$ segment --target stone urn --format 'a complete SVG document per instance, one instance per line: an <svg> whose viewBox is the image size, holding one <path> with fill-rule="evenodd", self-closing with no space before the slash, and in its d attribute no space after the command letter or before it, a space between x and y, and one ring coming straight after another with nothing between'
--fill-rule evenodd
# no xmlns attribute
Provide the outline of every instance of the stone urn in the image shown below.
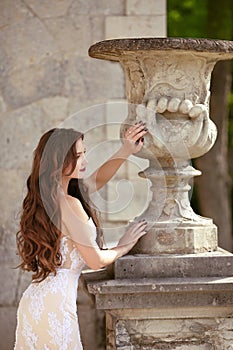
<svg viewBox="0 0 233 350"><path fill-rule="evenodd" d="M190 253L214 251L217 249L217 229L212 220L195 214L190 205L189 193L194 176L201 175L200 171L193 168L189 160L204 155L213 146L218 133L209 113L210 81L213 68L217 61L233 58L233 43L228 41L203 39L167 38L139 38L137 39L119 39L100 42L90 47L88 54L92 57L119 62L124 69L126 82L126 93L129 105L127 118L121 128L121 138L129 126L141 120L145 122L149 131L145 138L143 148L136 156L149 159L149 167L138 175L150 179L151 183L152 199L146 211L134 220L144 218L148 221L149 233L143 237L133 249L132 253L162 254L167 253Z"/></svg>
<svg viewBox="0 0 233 350"><path fill-rule="evenodd" d="M191 166L191 159L205 154L214 144L217 134L216 128L209 113L209 92L211 73L216 62L233 58L233 42L218 40L170 38L139 38L137 39L119 39L100 42L90 47L89 53L92 57L120 62L125 72L126 82L126 92L129 104L127 117L121 128L121 138L128 126L141 120L145 122L149 131L145 138L143 148L137 156L149 159L149 167L139 174L151 181L152 199L144 213L134 219L147 218L149 231L137 244L129 254L117 260L114 265L114 276L107 275L105 279L97 277L87 280L89 292L95 295L97 308L105 310L106 316L106 350L142 349L192 349L205 350L209 349L222 350L233 349L233 279L232 275L233 255L217 247L217 228L210 219L195 214L190 205L189 195L193 177L202 173Z"/></svg>

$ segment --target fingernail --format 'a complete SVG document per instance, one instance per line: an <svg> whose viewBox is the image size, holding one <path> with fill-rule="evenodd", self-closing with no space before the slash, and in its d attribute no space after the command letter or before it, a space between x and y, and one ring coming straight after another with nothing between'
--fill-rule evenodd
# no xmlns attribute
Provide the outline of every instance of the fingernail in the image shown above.
<svg viewBox="0 0 233 350"><path fill-rule="evenodd" d="M144 142L144 137L141 137L141 141Z"/></svg>
<svg viewBox="0 0 233 350"><path fill-rule="evenodd" d="M148 131L148 128L144 128L144 131Z"/></svg>

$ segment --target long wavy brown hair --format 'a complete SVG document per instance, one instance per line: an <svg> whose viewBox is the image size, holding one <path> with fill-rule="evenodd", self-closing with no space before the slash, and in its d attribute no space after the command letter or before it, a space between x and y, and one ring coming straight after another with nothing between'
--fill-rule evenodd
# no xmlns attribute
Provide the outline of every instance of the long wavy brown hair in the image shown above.
<svg viewBox="0 0 233 350"><path fill-rule="evenodd" d="M23 202L22 213L20 223L20 229L16 235L18 253L22 260L21 264L18 266L25 270L33 272L32 279L38 282L42 281L51 273L56 274L56 270L62 264L62 257L60 251L61 229L61 219L58 194L63 174L70 175L74 170L77 162L76 141L81 138L83 139L83 134L73 129L55 128L45 133L41 138L34 152L34 156L31 173L27 180L27 193ZM102 249L102 232L98 212L93 204L90 200L87 189L82 180L76 179L71 179L68 188L68 194L79 199L88 215L92 218L97 228L97 242Z"/></svg>

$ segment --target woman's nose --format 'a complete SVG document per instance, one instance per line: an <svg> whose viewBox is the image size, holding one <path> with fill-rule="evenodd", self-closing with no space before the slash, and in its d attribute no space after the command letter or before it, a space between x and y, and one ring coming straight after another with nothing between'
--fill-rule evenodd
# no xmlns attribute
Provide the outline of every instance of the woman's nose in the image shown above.
<svg viewBox="0 0 233 350"><path fill-rule="evenodd" d="M85 155L84 154L83 162L85 165L88 164L88 161Z"/></svg>

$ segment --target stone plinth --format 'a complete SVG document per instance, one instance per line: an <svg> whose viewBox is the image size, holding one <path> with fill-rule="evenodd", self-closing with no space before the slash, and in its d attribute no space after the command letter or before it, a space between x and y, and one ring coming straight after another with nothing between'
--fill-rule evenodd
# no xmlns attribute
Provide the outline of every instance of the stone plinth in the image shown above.
<svg viewBox="0 0 233 350"><path fill-rule="evenodd" d="M233 305L233 277L203 277L201 278L156 278L113 280L88 285L90 292L96 294L96 307L106 311L106 320L107 350L128 350L141 349L150 350L154 349L173 350L232 350L233 338L232 323Z"/></svg>
<svg viewBox="0 0 233 350"><path fill-rule="evenodd" d="M136 254L140 253L149 254L164 254L162 253L171 254L183 254L196 253L211 252L216 251L218 246L217 228L213 223L212 225L191 227L187 226L169 227L170 226L158 227L154 226L150 228L146 236L142 237L135 247L131 251L131 253Z"/></svg>
<svg viewBox="0 0 233 350"><path fill-rule="evenodd" d="M218 278L223 276L228 277L232 277L233 273L233 258L232 254L220 250L215 252L208 253L173 255L175 254L161 255L156 256L147 254L131 255L127 255L116 261L114 265L114 273L115 279L131 279L152 278L156 276L156 278L180 278L184 277L186 278L211 277Z"/></svg>
<svg viewBox="0 0 233 350"><path fill-rule="evenodd" d="M90 281L88 285L89 291L96 296L96 308L106 310L106 328L107 350L128 350L141 349L150 350L154 349L173 350L231 350L233 342L233 279L232 275L233 255L223 251L206 254L171 255L151 256L147 255L131 256L126 256L118 260L115 266L115 279L94 282Z"/></svg>
<svg viewBox="0 0 233 350"><path fill-rule="evenodd" d="M179 278L166 278L162 279L158 278L133 279L115 280L111 280L104 282L98 282L93 285L89 284L89 291L96 295L96 302L97 308L108 310L121 309L138 309L175 307L206 307L223 306L229 308L233 311L233 295L232 291L233 285L233 277L217 277Z"/></svg>

